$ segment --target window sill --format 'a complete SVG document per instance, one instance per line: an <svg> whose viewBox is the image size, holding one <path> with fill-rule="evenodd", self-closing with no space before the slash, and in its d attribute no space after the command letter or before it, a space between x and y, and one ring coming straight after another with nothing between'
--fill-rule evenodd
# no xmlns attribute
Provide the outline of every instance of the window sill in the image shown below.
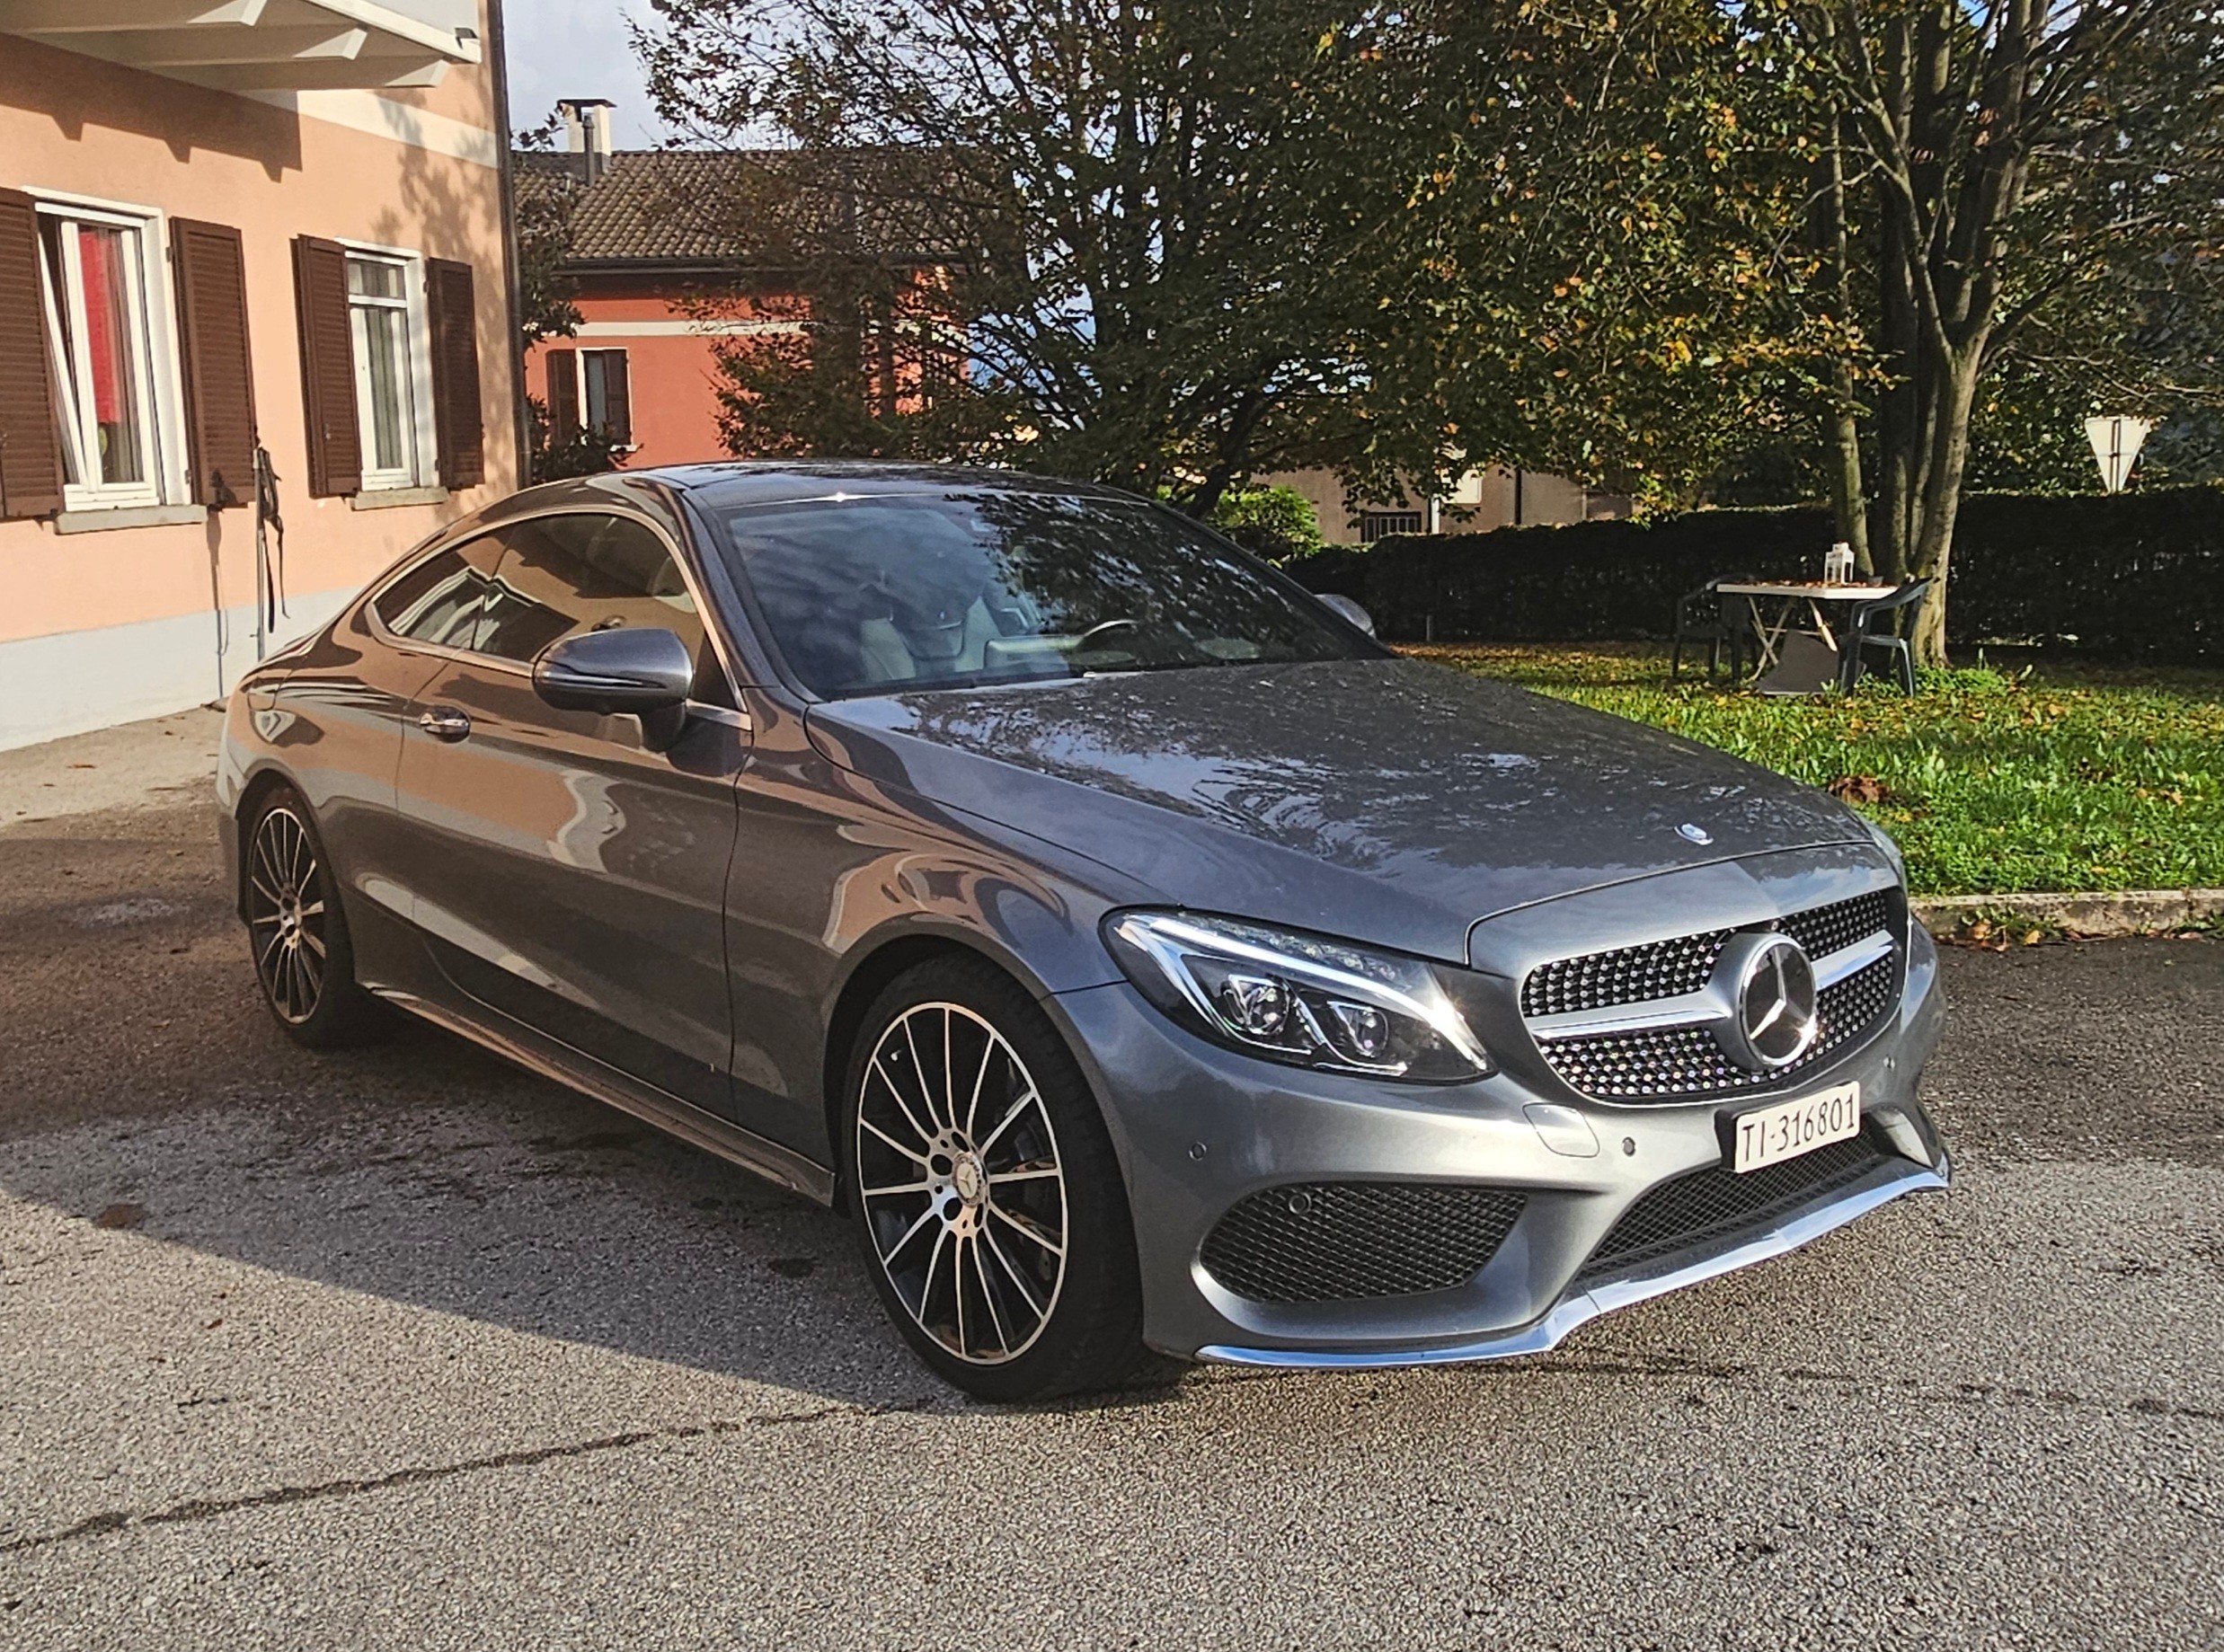
<svg viewBox="0 0 2224 1652"><path fill-rule="evenodd" d="M364 490L350 496L350 508L357 510L368 510L444 503L449 499L450 494L445 487L436 485L425 487L402 488L385 488Z"/></svg>
<svg viewBox="0 0 2224 1652"><path fill-rule="evenodd" d="M50 518L55 534L68 534L141 527L190 526L204 523L208 515L206 508L199 504L112 508L96 508L61 511Z"/></svg>

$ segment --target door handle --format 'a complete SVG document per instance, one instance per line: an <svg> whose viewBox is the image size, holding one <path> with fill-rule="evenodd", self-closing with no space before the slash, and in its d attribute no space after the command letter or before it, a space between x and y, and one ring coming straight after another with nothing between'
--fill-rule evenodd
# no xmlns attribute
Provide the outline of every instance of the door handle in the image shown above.
<svg viewBox="0 0 2224 1652"><path fill-rule="evenodd" d="M419 720L420 728L437 739L451 742L465 739L472 730L471 720L466 713L454 707L435 707L423 711Z"/></svg>

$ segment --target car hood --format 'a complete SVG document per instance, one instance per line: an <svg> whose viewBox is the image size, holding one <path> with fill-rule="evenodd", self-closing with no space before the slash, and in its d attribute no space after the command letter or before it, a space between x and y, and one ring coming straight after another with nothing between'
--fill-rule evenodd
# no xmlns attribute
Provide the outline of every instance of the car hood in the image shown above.
<svg viewBox="0 0 2224 1652"><path fill-rule="evenodd" d="M1712 748L1646 727L1424 661L1371 659L1097 676L1058 683L911 693L817 704L806 722L825 755L865 777L1089 856L1172 904L1296 925L1461 960L1473 923L1511 907L1679 868L1803 846L1866 840L1856 816L1829 797Z"/></svg>

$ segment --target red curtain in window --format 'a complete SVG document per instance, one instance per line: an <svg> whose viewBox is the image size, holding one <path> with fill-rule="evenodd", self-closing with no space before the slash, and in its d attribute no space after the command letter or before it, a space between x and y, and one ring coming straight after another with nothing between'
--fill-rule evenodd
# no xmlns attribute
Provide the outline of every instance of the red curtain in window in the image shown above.
<svg viewBox="0 0 2224 1652"><path fill-rule="evenodd" d="M121 422L121 389L118 369L120 341L114 337L115 318L121 310L113 256L115 235L92 229L79 229L79 253L85 303L87 357L91 367L96 421L105 427Z"/></svg>

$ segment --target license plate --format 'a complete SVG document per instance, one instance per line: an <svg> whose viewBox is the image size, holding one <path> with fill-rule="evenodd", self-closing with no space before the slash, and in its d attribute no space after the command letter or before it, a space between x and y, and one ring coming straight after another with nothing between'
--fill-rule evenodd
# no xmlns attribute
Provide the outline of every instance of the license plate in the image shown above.
<svg viewBox="0 0 2224 1652"><path fill-rule="evenodd" d="M1732 1172L1744 1173L1789 1160L1825 1145L1857 1135L1861 1127L1858 1082L1738 1115L1732 1119Z"/></svg>

